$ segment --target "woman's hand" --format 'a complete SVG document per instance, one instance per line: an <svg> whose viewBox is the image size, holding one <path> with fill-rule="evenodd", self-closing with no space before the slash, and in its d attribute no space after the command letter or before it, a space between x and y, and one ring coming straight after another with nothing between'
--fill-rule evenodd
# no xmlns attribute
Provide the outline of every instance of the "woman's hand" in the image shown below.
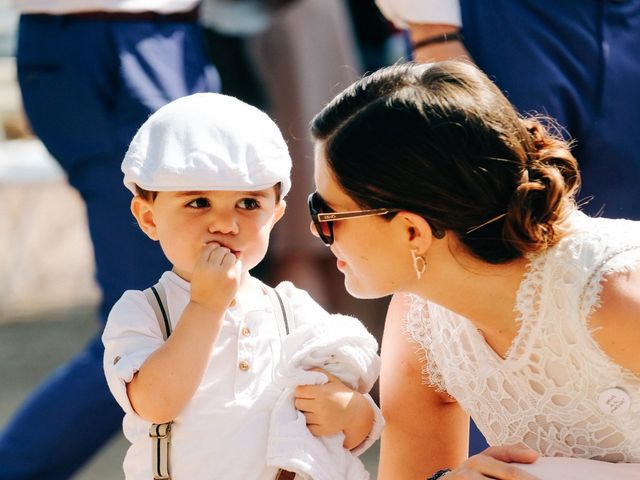
<svg viewBox="0 0 640 480"><path fill-rule="evenodd" d="M312 434L316 436L328 436L342 431L345 435L344 448L351 449L357 447L367 436L372 428L374 416L371 406L361 393L353 390L340 381L337 377L319 368L312 369L321 372L327 376L329 380L327 383L318 385L302 385L297 387L295 391L295 407L305 415L307 426Z"/></svg>
<svg viewBox="0 0 640 480"><path fill-rule="evenodd" d="M454 470L441 477L443 480L484 479L515 480L539 480L538 478L521 470L511 463L515 462L528 464L536 461L538 457L538 453L533 450L523 447L513 445L507 446L491 447L478 454L471 457Z"/></svg>

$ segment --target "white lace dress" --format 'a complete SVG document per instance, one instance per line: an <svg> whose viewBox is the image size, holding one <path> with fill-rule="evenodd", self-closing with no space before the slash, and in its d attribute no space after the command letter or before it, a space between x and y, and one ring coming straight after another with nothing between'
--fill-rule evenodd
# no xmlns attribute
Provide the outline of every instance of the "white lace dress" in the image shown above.
<svg viewBox="0 0 640 480"><path fill-rule="evenodd" d="M542 255L531 256L528 270L518 291L516 313L521 327L504 360L496 354L469 320L440 306L414 297L406 321L407 332L419 345L425 358L425 380L452 395L472 417L491 445L523 443L546 456L568 456L619 462L640 462L640 376L617 365L600 349L590 333L587 316L598 305L603 275L611 272L630 270L640 265L640 222L590 218L576 212L572 218L572 233Z"/></svg>

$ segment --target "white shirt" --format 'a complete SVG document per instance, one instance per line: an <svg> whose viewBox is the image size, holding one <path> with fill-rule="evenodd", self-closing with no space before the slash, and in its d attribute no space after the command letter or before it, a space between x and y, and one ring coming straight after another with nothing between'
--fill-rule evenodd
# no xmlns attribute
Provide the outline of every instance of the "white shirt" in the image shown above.
<svg viewBox="0 0 640 480"><path fill-rule="evenodd" d="M260 298L239 301L227 310L217 342L212 352L210 363L194 396L184 411L173 421L170 451L172 476L176 479L206 479L208 471L211 479L273 479L276 471L265 466L269 413L280 392L270 388L275 360L279 357L281 342L270 299L265 295ZM126 392L126 385L151 353L163 344L163 340L155 315L144 294L139 291L127 291L115 305L109 317L103 336L105 347L105 371L110 389L126 413L123 424L124 434L131 444L123 463L127 480L147 480L151 479L149 422L141 418L133 411ZM190 299L190 284L172 272L165 272L160 280L166 291L169 316L174 327ZM278 287L278 291L289 298L297 323L304 323L327 314L304 292L285 282Z"/></svg>
<svg viewBox="0 0 640 480"><path fill-rule="evenodd" d="M460 26L462 25L459 0L376 0L376 4L385 17L391 21L399 28L407 28L408 23L442 24Z"/></svg>
<svg viewBox="0 0 640 480"><path fill-rule="evenodd" d="M275 365L280 356L281 341L272 305L267 294L259 297L240 298L226 313L218 340L213 349L208 367L194 396L183 412L173 421L170 451L171 472L174 479L274 480L276 469L265 465L270 414L281 392L272 382ZM125 411L123 426L125 436L132 443L123 462L127 480L150 480L151 476L151 447L148 432L150 424L135 413L126 394L126 385L152 352L162 345L163 339L153 310L142 291L127 291L112 309L103 336L105 347L104 367L108 384L117 401ZM277 286L278 293L288 298L298 326L325 318L328 314L305 292L296 288L288 281ZM169 317L174 327L190 298L190 284L172 272L165 272L159 280L166 292Z"/></svg>
<svg viewBox="0 0 640 480"><path fill-rule="evenodd" d="M97 11L124 12L133 12L152 11L164 14L189 11L193 9L199 2L199 0L13 0L15 8L22 13L29 13L64 14Z"/></svg>

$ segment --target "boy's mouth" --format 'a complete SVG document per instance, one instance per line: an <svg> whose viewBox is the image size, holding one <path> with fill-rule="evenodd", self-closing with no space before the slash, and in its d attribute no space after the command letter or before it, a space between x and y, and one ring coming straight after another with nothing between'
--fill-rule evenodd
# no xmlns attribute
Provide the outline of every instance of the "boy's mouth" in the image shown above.
<svg viewBox="0 0 640 480"><path fill-rule="evenodd" d="M228 245L223 242L216 240L211 240L206 242L205 241L205 245L209 245L210 244L215 243L223 247L229 249L236 257L240 252L241 251L235 249Z"/></svg>

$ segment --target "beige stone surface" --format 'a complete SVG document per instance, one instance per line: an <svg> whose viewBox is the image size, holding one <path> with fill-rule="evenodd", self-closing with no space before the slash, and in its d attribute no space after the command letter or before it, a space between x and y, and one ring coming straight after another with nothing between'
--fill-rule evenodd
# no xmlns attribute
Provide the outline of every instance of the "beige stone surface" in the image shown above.
<svg viewBox="0 0 640 480"><path fill-rule="evenodd" d="M42 311L68 308L79 305L96 303L99 294L93 280L93 257L87 230L84 208L77 194L62 180L48 183L0 185L0 252L4 252L0 259L0 321L19 316L28 315Z"/></svg>
<svg viewBox="0 0 640 480"><path fill-rule="evenodd" d="M0 141L0 322L18 320L23 317L53 310L61 310L79 306L96 304L99 298L99 291L93 279L94 270L93 253L87 227L84 205L76 191L71 188L57 165L38 141L34 140Z"/></svg>
<svg viewBox="0 0 640 480"><path fill-rule="evenodd" d="M20 91L16 79L15 57L0 57L0 140L25 137L30 134L28 124L23 111Z"/></svg>

